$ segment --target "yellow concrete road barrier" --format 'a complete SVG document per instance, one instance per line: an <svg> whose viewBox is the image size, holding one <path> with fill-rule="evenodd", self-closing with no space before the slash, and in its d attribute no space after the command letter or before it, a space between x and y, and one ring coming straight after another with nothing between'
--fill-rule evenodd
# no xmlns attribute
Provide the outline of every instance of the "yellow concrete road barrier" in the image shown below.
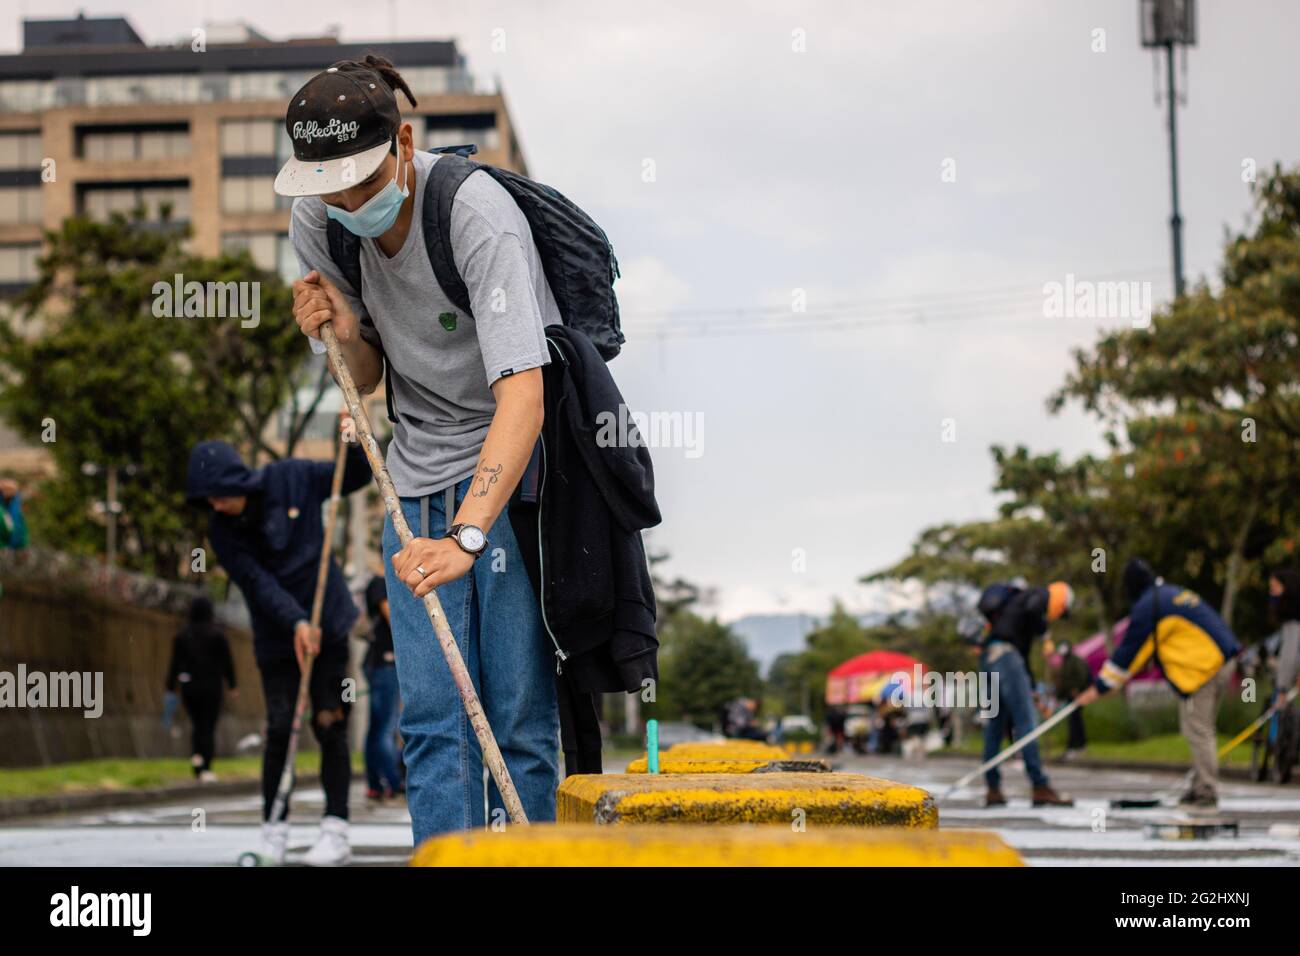
<svg viewBox="0 0 1300 956"><path fill-rule="evenodd" d="M1018 853L994 834L968 830L924 830L889 828L824 827L795 832L783 827L610 827L570 824L534 824L528 827L508 827L500 833L481 829L431 838L419 847L412 859L412 866L475 867L551 867L568 866L661 867L748 866L755 867L888 866L892 867L951 866L1003 867L1024 865Z"/></svg>
<svg viewBox="0 0 1300 956"><path fill-rule="evenodd" d="M688 759L730 759L741 758L756 759L761 757L771 760L785 759L791 755L783 749L762 741L738 739L725 739L727 740L679 743L661 752L661 758L667 755Z"/></svg>
<svg viewBox="0 0 1300 956"><path fill-rule="evenodd" d="M825 759L814 757L798 757L771 759L766 757L696 758L681 758L669 751L660 755L659 772L669 774L696 774L705 773L738 774L770 772L790 772L823 773L830 771L830 765ZM628 764L625 772L631 774L647 773L647 758L643 756L633 760Z"/></svg>
<svg viewBox="0 0 1300 956"><path fill-rule="evenodd" d="M765 773L757 774L629 774L573 775L564 780L557 792L557 820L570 823L627 824L683 823L690 824L766 824L815 826L894 826L926 829L938 826L938 812L932 796L925 790L859 774L839 773Z"/></svg>

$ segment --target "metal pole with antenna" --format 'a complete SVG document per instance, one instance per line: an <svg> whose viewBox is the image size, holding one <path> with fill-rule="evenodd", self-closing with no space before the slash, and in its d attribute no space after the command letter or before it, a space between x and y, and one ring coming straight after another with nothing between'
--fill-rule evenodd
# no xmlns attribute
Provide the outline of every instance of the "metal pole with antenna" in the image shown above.
<svg viewBox="0 0 1300 956"><path fill-rule="evenodd" d="M1185 287L1183 266L1182 225L1179 196L1176 110L1179 102L1174 63L1176 46L1189 47L1196 44L1196 13L1195 0L1140 0L1141 43L1143 47L1157 50L1163 47L1167 61L1167 95L1172 213L1170 219L1175 297L1182 297Z"/></svg>

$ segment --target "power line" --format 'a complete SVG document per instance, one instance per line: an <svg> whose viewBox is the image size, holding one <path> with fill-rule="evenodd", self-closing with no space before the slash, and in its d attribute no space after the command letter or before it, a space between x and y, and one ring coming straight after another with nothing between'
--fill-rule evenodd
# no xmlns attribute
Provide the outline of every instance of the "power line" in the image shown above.
<svg viewBox="0 0 1300 956"><path fill-rule="evenodd" d="M1030 294L1041 295L1042 282L1029 283L1021 282L1016 284L939 292L878 297L832 302L819 307L818 312L859 309L864 306L934 302L953 300L969 301L986 297L998 297L1010 294ZM789 305L748 305L741 306L705 307L655 310L636 310L625 312L625 316L641 318L758 314L762 313L791 314ZM1161 272L1163 267L1150 267L1106 274L1090 281L1111 281L1152 275Z"/></svg>
<svg viewBox="0 0 1300 956"><path fill-rule="evenodd" d="M834 332L883 327L980 320L989 322L1004 318L1042 318L1043 293L1040 284L1031 289L1019 285L927 294L908 298L890 297L833 303L812 312L797 313L783 306L756 306L710 309L664 310L660 312L626 313L631 316L660 315L695 316L697 320L686 322L632 322L624 325L624 330L634 335L661 339L765 334ZM1116 281L1150 275L1155 268L1111 273L1097 278L1076 280L1096 283ZM884 304L898 301L895 307L863 308L871 303Z"/></svg>

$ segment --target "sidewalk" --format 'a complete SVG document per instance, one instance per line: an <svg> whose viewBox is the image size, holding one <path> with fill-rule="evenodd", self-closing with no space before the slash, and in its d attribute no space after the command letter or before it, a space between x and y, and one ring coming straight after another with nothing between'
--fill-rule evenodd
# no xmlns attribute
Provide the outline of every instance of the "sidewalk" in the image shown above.
<svg viewBox="0 0 1300 956"><path fill-rule="evenodd" d="M195 797L254 795L260 792L260 781L255 779L240 779L206 784L188 783L133 789L107 789L68 793L57 793L0 799L0 821L10 821L26 817L119 808L177 801ZM318 774L300 774L297 779L298 788L319 785Z"/></svg>

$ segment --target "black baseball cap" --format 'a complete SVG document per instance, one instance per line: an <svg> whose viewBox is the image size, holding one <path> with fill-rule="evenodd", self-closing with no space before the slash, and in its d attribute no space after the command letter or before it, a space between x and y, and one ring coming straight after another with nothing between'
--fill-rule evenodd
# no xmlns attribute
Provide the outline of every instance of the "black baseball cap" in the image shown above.
<svg viewBox="0 0 1300 956"><path fill-rule="evenodd" d="M292 98L286 112L285 126L293 145L294 155L281 169L274 183L276 193L286 196L308 196L338 192L364 181L381 165L400 126L400 117L394 93L375 70L357 61L338 61L308 81Z"/></svg>

